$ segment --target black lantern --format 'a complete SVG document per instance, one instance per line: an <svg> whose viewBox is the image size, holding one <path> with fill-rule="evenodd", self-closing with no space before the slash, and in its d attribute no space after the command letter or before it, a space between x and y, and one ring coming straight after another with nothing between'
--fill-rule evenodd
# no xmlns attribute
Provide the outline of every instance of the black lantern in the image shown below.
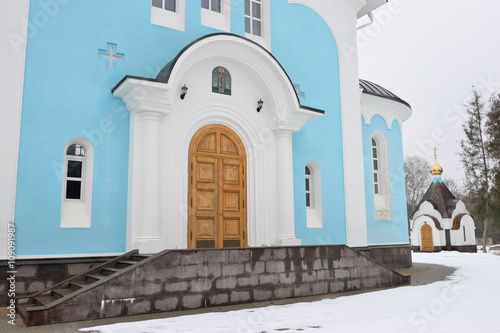
<svg viewBox="0 0 500 333"><path fill-rule="evenodd" d="M180 96L180 97L183 101L183 98L184 100L186 93L187 95L188 87L184 84L182 88L181 87L181 92L182 92Z"/></svg>
<svg viewBox="0 0 500 333"><path fill-rule="evenodd" d="M262 99L259 99L258 103L257 112L260 112L263 106L264 102L263 103Z"/></svg>

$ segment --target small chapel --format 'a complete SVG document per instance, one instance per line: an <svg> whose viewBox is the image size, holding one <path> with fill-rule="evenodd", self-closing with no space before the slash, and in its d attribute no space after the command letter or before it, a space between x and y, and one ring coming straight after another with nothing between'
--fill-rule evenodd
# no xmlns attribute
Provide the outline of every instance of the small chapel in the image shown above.
<svg viewBox="0 0 500 333"><path fill-rule="evenodd" d="M467 209L463 201L456 198L442 180L443 169L438 163L435 148L435 162L431 170L432 178L432 182L424 195L420 201L417 209L410 218L410 238L413 252L437 252L443 250L465 252L477 252L475 240L475 224L473 218Z"/></svg>
<svg viewBox="0 0 500 333"><path fill-rule="evenodd" d="M170 269L157 279L167 284L142 308L121 295L107 296L86 318L103 317L147 308L153 311L245 302L393 285L405 279L389 268L411 267L411 245L408 236L402 138L403 123L413 114L409 103L387 88L359 77L356 34L359 18L373 19L372 11L387 4L387 0L214 0L26 1L10 2L10 11L24 20L12 22L4 50L12 61L5 86L8 106L5 116L9 126L0 133L0 145L11 163L2 170L1 230L15 224L17 262L26 269L18 293L40 292L49 299L32 296L27 303L26 321L60 315L56 299L74 289L81 293L97 292L109 282L148 266L144 279L160 274L154 269ZM228 284L229 274L241 274L258 280L267 273L275 283L288 283L281 292ZM185 292L199 291L196 295L169 294L171 283L161 279L177 272L183 280L205 274L202 279L214 279L213 286L223 286L216 294L198 280L189 282ZM434 228L434 247L441 246L437 230L451 229L450 240L456 240L455 229L426 217L421 222ZM75 282L65 282L60 291L43 289L77 273L85 274ZM352 267L352 273L329 280L341 263ZM472 228L464 214L457 226ZM290 269L305 269L293 279L288 275ZM3 246L0 255L5 264L8 254ZM1 232L1 242L7 241L7 234ZM474 239L467 228L467 242ZM195 269L197 261L207 269ZM92 274L84 270L97 267Z"/></svg>

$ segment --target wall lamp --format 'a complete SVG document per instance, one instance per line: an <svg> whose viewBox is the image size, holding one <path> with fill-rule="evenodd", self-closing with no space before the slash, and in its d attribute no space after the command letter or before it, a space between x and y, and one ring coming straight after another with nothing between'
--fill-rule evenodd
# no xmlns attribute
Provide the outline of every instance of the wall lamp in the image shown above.
<svg viewBox="0 0 500 333"><path fill-rule="evenodd" d="M182 92L180 96L180 97L182 101L185 97L187 93L188 89L188 87L184 84L182 88L181 87L181 92Z"/></svg>
<svg viewBox="0 0 500 333"><path fill-rule="evenodd" d="M262 99L259 99L258 104L257 102L258 106L256 110L258 111L256 112L260 112L263 106L264 102L263 103Z"/></svg>

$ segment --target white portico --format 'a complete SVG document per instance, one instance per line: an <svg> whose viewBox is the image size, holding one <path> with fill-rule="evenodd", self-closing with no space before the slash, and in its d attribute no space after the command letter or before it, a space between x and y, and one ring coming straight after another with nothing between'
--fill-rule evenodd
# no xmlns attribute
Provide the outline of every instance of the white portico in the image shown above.
<svg viewBox="0 0 500 333"><path fill-rule="evenodd" d="M241 141L246 152L246 195L247 199L246 214L247 242L248 246L301 244L295 236L293 192L292 147L291 133L299 130L306 121L321 115L321 111L303 107L299 103L293 85L284 70L272 55L255 43L237 36L226 34L217 34L207 36L189 45L172 61L165 67L166 79L162 80L127 77L114 88L114 95L123 99L131 113L130 136L128 217L127 226L127 248L138 248L143 252L154 252L167 248L188 248L188 192L189 148L194 135L202 128L208 125L221 125L234 132ZM230 95L214 93L211 88L212 82L212 71L219 66L225 68L231 75L232 86ZM181 89L185 84L188 89L184 99L180 99ZM256 112L257 103L261 98L264 102L262 111Z"/></svg>

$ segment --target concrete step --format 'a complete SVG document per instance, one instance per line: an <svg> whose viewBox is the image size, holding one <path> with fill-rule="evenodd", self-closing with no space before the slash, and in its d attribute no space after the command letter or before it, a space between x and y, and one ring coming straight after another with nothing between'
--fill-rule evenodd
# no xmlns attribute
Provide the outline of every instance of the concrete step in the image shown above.
<svg viewBox="0 0 500 333"><path fill-rule="evenodd" d="M75 291L85 287L91 284L92 284L92 282L87 280L78 280L76 281L72 281L70 282L71 288L75 290Z"/></svg>
<svg viewBox="0 0 500 333"><path fill-rule="evenodd" d="M48 295L46 296L41 296L35 297L35 302L39 304L37 305L42 305L44 306L60 298L52 295Z"/></svg>
<svg viewBox="0 0 500 333"><path fill-rule="evenodd" d="M108 276L116 273L122 270L120 269L122 268L112 267L108 267L101 269L101 273L106 276Z"/></svg>
<svg viewBox="0 0 500 333"><path fill-rule="evenodd" d="M70 294L75 291L74 289L66 288L62 288L58 289L54 289L53 292L53 293L59 295L61 297L63 297L69 294Z"/></svg>
<svg viewBox="0 0 500 333"><path fill-rule="evenodd" d="M98 274L87 274L86 277L87 281L94 282L100 281L100 280L105 278L107 277L106 275Z"/></svg>
<svg viewBox="0 0 500 333"><path fill-rule="evenodd" d="M117 262L117 268L124 268L128 267L137 263L137 261L126 260L122 260Z"/></svg>

